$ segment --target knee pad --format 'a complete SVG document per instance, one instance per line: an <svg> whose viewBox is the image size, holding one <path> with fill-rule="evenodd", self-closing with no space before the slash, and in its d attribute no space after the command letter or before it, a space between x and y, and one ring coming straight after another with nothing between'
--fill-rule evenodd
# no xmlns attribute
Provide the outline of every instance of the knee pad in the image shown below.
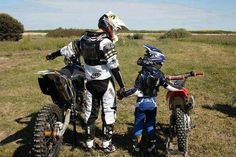
<svg viewBox="0 0 236 157"><path fill-rule="evenodd" d="M151 137L155 135L155 126L148 126L150 127L146 128L147 133L149 137Z"/></svg>

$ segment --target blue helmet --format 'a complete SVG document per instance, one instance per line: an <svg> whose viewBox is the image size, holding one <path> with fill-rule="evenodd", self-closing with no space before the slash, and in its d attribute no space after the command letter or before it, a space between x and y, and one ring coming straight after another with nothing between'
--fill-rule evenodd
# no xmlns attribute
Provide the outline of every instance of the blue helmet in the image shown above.
<svg viewBox="0 0 236 157"><path fill-rule="evenodd" d="M162 54L161 50L153 46L149 45L144 45L145 50L146 48L146 53L147 57L148 57L154 62L157 64L163 64L164 60L165 62L165 57L163 53Z"/></svg>
<svg viewBox="0 0 236 157"><path fill-rule="evenodd" d="M154 68L160 69L160 68L163 64L165 60L165 56L161 51L161 50L153 46L149 45L144 45L145 50L146 48L146 53L143 58L139 58L139 60L137 62L138 65L145 66L149 66L156 67Z"/></svg>

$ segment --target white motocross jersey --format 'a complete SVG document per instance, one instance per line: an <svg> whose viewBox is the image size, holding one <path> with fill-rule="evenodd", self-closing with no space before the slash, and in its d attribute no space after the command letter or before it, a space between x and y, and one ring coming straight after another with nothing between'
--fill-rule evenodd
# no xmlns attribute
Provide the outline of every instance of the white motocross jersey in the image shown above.
<svg viewBox="0 0 236 157"><path fill-rule="evenodd" d="M94 80L103 80L108 78L112 76L112 74L110 70L118 67L119 65L117 57L116 52L113 48L112 50L108 51L105 55L107 63L106 64L96 65L92 66L85 63L84 66L85 73L87 81ZM73 56L76 56L76 50L73 45L73 42L72 42L60 49L61 54L67 58L69 58ZM100 42L99 49L100 51L104 51L104 50L107 44L108 45L113 44L112 41L107 38L105 38Z"/></svg>

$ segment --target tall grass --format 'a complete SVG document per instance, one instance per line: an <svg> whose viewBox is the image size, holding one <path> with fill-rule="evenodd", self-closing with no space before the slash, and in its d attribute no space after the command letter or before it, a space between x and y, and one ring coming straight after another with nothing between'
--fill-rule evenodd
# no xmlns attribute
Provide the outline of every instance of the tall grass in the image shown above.
<svg viewBox="0 0 236 157"><path fill-rule="evenodd" d="M76 37L64 38L55 38L43 37L37 36L39 37L29 36L24 36L23 39L17 42L13 42L9 41L0 42L0 46L1 54L10 54L25 51L36 51L53 50L58 49L62 47L70 42L74 39L76 39Z"/></svg>
<svg viewBox="0 0 236 157"><path fill-rule="evenodd" d="M191 37L186 39L180 39L183 40L193 42L198 42L211 44L224 45L228 45L235 46L236 44L236 35L195 35Z"/></svg>

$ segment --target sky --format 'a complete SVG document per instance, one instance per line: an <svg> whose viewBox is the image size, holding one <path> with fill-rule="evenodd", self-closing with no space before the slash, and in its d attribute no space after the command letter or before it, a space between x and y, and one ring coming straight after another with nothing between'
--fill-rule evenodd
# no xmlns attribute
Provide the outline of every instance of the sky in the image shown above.
<svg viewBox="0 0 236 157"><path fill-rule="evenodd" d="M24 25L25 30L36 30L55 29L60 27L65 28L92 29L96 29L98 19L106 12L111 11L118 15L131 30L168 30L174 28L184 28L188 30L221 30L236 31L236 0L0 0L0 13L6 13L17 19L19 21Z"/></svg>

